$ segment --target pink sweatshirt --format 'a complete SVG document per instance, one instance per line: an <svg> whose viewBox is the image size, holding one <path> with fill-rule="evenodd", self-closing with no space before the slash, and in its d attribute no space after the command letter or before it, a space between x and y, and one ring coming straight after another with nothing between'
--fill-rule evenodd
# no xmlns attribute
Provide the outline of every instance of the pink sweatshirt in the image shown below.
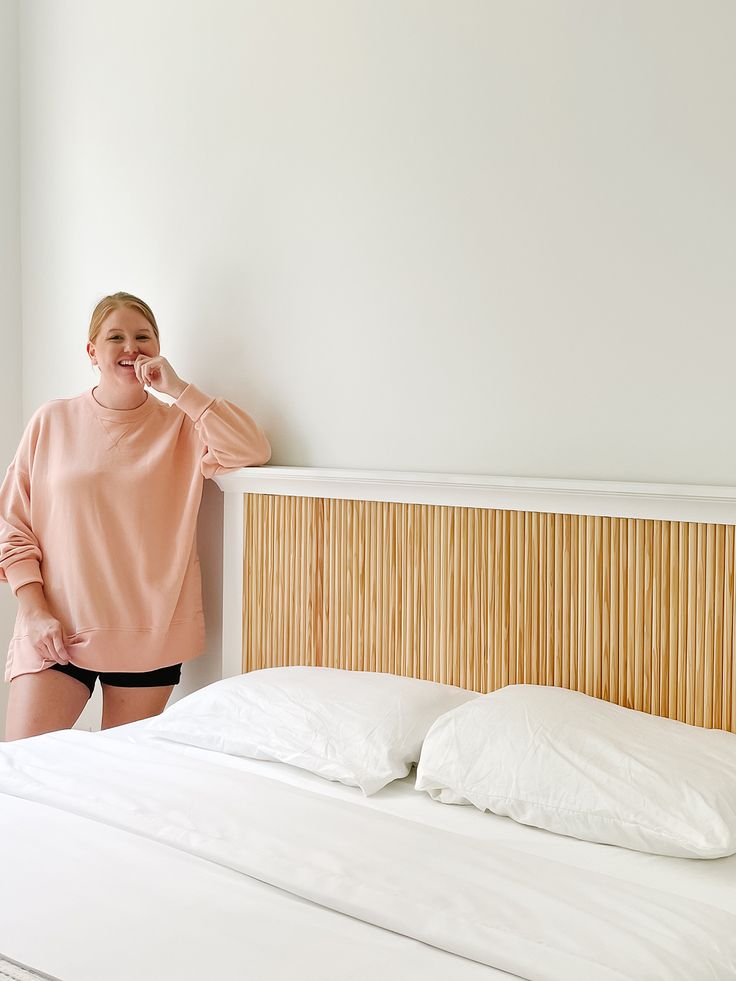
<svg viewBox="0 0 736 981"><path fill-rule="evenodd" d="M41 582L50 612L61 622L69 657L76 666L99 671L146 671L191 659L203 652L204 622L195 529L204 479L236 468L267 463L271 450L267 438L250 416L229 401L212 398L190 384L171 407L149 394L142 406L131 410L106 409L97 403L90 390L76 397L51 401L37 410L29 422L0 489L0 580L8 581L14 593L26 583ZM5 679L48 668L52 664L31 646L19 609L8 655Z"/></svg>

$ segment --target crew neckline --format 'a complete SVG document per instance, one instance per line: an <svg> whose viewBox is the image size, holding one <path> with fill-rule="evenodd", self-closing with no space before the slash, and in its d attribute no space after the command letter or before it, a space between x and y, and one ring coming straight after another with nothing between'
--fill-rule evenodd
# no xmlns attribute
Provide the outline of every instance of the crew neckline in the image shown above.
<svg viewBox="0 0 736 981"><path fill-rule="evenodd" d="M86 395L87 402L94 413L99 417L110 421L125 422L133 422L146 417L154 409L157 400L152 398L149 393L146 393L146 400L138 407L131 409L115 409L102 406L93 395L93 389L89 389Z"/></svg>

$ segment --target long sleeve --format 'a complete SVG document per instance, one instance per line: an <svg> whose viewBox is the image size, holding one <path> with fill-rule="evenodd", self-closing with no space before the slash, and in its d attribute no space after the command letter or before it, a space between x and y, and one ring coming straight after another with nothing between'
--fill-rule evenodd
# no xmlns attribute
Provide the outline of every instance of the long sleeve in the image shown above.
<svg viewBox="0 0 736 981"><path fill-rule="evenodd" d="M187 414L192 420L202 443L203 454L200 463L201 471L204 477L209 478L229 470L266 464L271 456L270 443L261 429L247 413L234 404L223 399L217 399L207 395L190 383L174 404Z"/></svg>
<svg viewBox="0 0 736 981"><path fill-rule="evenodd" d="M0 581L7 581L15 595L21 586L34 582L43 583L40 567L42 551L31 526L31 482L30 477L32 466L35 427L33 418L24 433L14 459L8 469L0 490Z"/></svg>

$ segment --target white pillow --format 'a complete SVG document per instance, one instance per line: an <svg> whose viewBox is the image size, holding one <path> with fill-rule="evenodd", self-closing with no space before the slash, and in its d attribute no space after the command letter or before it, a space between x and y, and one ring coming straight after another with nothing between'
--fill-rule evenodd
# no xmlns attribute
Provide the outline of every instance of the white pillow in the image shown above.
<svg viewBox="0 0 736 981"><path fill-rule="evenodd" d="M171 705L146 728L162 738L233 755L288 763L347 785L359 787L368 796L395 779L406 776L418 759L423 739L433 722L445 712L479 695L453 686L383 673L361 672L322 667L294 666L259 670L211 684Z"/></svg>
<svg viewBox="0 0 736 981"><path fill-rule="evenodd" d="M736 853L736 736L720 730L709 730L627 709L586 695L558 688L516 684L481 697L438 718L426 737L417 769L416 787L444 803L470 804L528 825L589 841L608 843L655 854L712 859Z"/></svg>

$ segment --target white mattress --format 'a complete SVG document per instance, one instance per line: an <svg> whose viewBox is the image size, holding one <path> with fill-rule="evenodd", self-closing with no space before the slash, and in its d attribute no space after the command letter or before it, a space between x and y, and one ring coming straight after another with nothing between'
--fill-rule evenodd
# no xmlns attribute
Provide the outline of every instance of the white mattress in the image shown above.
<svg viewBox="0 0 736 981"><path fill-rule="evenodd" d="M61 807L23 797L23 780L10 773L11 793L0 794L0 953L66 981L183 981L240 976L265 978L318 977L326 981L413 978L439 979L508 978L509 974L324 907L174 846L68 810L74 803ZM556 836L467 808L439 804L413 790L413 776L396 782L372 797L284 765L229 757L168 743L172 757L223 767L345 802L354 807L415 823L418 837L422 827L446 830L482 848L484 842L506 845L529 856L610 876L626 884L641 884L736 915L736 858L701 862L652 856ZM141 746L146 744L146 723L138 723L96 736L101 753L106 739ZM54 784L53 754L39 753L27 773L50 785ZM53 741L28 740L41 750ZM119 809L131 809L130 799L120 798ZM136 814L122 814L125 821L134 822Z"/></svg>

